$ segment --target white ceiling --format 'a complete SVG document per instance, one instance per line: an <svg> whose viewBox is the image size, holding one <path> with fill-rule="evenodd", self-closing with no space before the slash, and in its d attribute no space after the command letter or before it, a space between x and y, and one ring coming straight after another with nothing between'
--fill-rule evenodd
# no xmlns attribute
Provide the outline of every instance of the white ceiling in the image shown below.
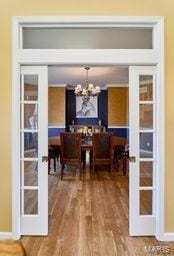
<svg viewBox="0 0 174 256"><path fill-rule="evenodd" d="M118 66L120 67L91 67L89 71L89 83L93 83L94 85L98 85L102 87L104 87L109 84L128 84L128 67L124 67ZM67 67L53 66L49 66L48 71L49 86L52 85L73 85L80 84L84 85L84 84L86 77L86 71L83 66L79 67Z"/></svg>

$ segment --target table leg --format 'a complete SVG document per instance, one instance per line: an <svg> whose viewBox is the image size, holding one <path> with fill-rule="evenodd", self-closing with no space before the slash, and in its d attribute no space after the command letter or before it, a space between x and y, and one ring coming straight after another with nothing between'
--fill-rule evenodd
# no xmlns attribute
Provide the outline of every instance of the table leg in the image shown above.
<svg viewBox="0 0 174 256"><path fill-rule="evenodd" d="M89 157L90 165L90 169L92 167L93 157L93 153L91 149L89 152Z"/></svg>

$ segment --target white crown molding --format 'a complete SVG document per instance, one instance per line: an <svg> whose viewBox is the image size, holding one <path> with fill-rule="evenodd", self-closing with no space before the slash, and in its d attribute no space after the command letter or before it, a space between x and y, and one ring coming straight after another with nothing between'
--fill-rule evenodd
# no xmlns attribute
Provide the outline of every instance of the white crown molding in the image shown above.
<svg viewBox="0 0 174 256"><path fill-rule="evenodd" d="M72 87L68 87L67 85L66 89L70 91L74 91L75 90L75 86L74 88Z"/></svg>
<svg viewBox="0 0 174 256"><path fill-rule="evenodd" d="M107 84L103 87L101 87L101 90L106 90L110 87L115 87L113 88L118 87L120 87L118 88L123 87L129 87L129 85L127 84ZM67 84L49 84L48 87L64 87L68 89L66 90L73 90L75 89L71 86L70 88ZM145 84L146 81L146 84L151 80L147 81L149 80L145 81L141 81L142 84Z"/></svg>
<svg viewBox="0 0 174 256"><path fill-rule="evenodd" d="M123 87L129 87L129 84L106 84L105 88L108 89L106 88L115 87L113 88L118 87L120 87L118 88Z"/></svg>
<svg viewBox="0 0 174 256"><path fill-rule="evenodd" d="M68 85L66 84L48 84L48 87L66 87Z"/></svg>
<svg viewBox="0 0 174 256"><path fill-rule="evenodd" d="M137 27L137 24L143 26L149 26L149 23L153 25L159 23L163 18L163 16L14 16L13 19L19 23L26 23L22 25L25 27L34 27L39 25L39 27L57 27L68 26L78 27L80 26L85 27L94 26L101 27L105 26L110 27L114 26L125 27L125 25L135 27L133 26Z"/></svg>
<svg viewBox="0 0 174 256"><path fill-rule="evenodd" d="M74 92L75 89L75 85L73 88L71 85L71 88L68 84L66 88L68 90L73 90ZM106 86L102 87L100 85L101 90L107 90L107 87Z"/></svg>
<svg viewBox="0 0 174 256"><path fill-rule="evenodd" d="M124 87L129 87L129 85L127 84L106 84L105 86L101 87L100 86L101 90L106 90L110 87L116 88L117 87L121 88ZM70 87L67 86L67 90L74 90L74 88Z"/></svg>

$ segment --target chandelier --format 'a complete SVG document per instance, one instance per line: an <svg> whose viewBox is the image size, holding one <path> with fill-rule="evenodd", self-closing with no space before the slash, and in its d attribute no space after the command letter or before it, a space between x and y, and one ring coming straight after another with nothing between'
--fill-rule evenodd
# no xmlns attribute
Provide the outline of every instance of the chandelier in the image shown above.
<svg viewBox="0 0 174 256"><path fill-rule="evenodd" d="M84 68L86 71L86 76L85 87L81 87L83 86L79 84L76 85L75 90L75 95L78 96L83 96L84 99L89 99L91 95L92 96L98 96L98 95L101 91L100 87L98 86L94 86L94 85L89 83L88 76L88 72L90 69L90 67L86 67Z"/></svg>

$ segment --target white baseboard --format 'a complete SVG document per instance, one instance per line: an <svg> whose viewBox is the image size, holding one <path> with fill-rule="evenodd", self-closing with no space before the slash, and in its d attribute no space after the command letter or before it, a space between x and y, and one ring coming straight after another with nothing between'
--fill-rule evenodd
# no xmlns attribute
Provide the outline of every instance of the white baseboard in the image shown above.
<svg viewBox="0 0 174 256"><path fill-rule="evenodd" d="M12 232L0 232L0 240L7 239L13 239L13 235Z"/></svg>
<svg viewBox="0 0 174 256"><path fill-rule="evenodd" d="M161 235L156 237L159 241L166 241L167 242L174 241L174 233L172 232L166 232Z"/></svg>
<svg viewBox="0 0 174 256"><path fill-rule="evenodd" d="M164 238L165 240L163 241L174 241L174 233L170 232L166 232L165 234L164 232Z"/></svg>

